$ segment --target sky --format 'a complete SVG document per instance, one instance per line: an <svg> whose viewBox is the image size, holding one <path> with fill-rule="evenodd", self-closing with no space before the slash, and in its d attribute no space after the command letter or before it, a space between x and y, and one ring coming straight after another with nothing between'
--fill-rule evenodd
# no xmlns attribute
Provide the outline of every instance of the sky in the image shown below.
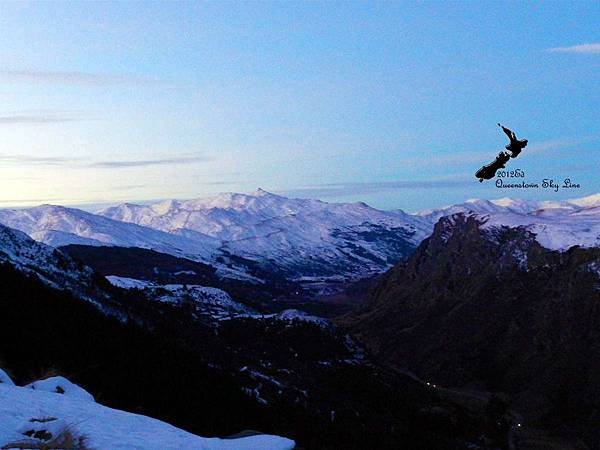
<svg viewBox="0 0 600 450"><path fill-rule="evenodd" d="M204 197L220 192L251 192L259 188L289 196L319 198L328 201L364 201L378 208L414 211L480 198L566 199L600 192L600 3L595 1L563 2L316 2L172 2L0 2L0 11L0 207L26 206L44 203L82 205ZM504 181L538 183L549 178L560 184L567 177L580 189L500 189L491 180L479 184L473 173L483 165L491 162L508 140L495 123L502 122L530 144L507 168L523 170L526 177Z"/></svg>

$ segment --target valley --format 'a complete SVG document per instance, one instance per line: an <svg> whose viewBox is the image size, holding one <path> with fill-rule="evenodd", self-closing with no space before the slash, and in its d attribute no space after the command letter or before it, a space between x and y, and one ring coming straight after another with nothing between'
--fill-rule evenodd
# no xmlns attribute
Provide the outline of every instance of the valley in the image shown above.
<svg viewBox="0 0 600 450"><path fill-rule="evenodd" d="M599 196L559 203L480 200L417 214L377 211L363 204L348 205L289 199L262 191L254 195L226 194L210 200L162 203L143 207L128 205L93 214L69 208L47 206L28 210L0 210L0 249L2 296L0 363L21 383L52 370L101 395L106 405L155 417L199 435L224 437L250 429L294 439L298 448L336 449L395 448L399 446L428 449L481 448L595 448L599 438L593 423L600 400L595 391L598 355L598 266ZM144 384L132 375L150 374Z"/></svg>

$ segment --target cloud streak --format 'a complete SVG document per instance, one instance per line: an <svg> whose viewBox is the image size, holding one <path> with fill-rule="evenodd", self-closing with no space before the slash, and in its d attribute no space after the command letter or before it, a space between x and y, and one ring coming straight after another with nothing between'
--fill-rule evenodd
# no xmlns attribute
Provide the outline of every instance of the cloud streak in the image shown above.
<svg viewBox="0 0 600 450"><path fill-rule="evenodd" d="M211 159L205 156L197 156L175 157L159 159L118 160L95 161L84 158L56 156L42 156L18 154L0 154L0 163L18 165L43 166L68 166L78 168L113 169L138 168L147 167L197 163L211 161Z"/></svg>
<svg viewBox="0 0 600 450"><path fill-rule="evenodd" d="M456 179L446 179L442 178L427 180L401 180L385 182L358 182L328 183L313 185L291 190L280 191L280 193L293 196L338 197L353 195L363 195L379 193L389 191L425 189L458 188L474 185L473 179L465 177Z"/></svg>
<svg viewBox="0 0 600 450"><path fill-rule="evenodd" d="M210 161L210 158L203 156L197 156L195 157L176 157L160 159L127 160L117 160L92 162L86 165L87 167L107 169L124 168L132 168L141 167L158 166L184 164L199 162L205 162Z"/></svg>
<svg viewBox="0 0 600 450"><path fill-rule="evenodd" d="M81 159L66 157L38 156L15 154L0 154L0 163L33 165L54 166L61 166L69 164L73 164L81 161Z"/></svg>
<svg viewBox="0 0 600 450"><path fill-rule="evenodd" d="M600 54L600 43L586 43L584 44L575 45L573 46L557 47L546 50L552 53L564 53L587 54Z"/></svg>
<svg viewBox="0 0 600 450"><path fill-rule="evenodd" d="M0 80L11 82L21 82L39 84L39 83L60 84L83 85L101 86L127 84L148 83L156 83L160 81L154 78L132 75L127 75L107 74L78 71L58 71L27 69L16 69L4 68L0 70Z"/></svg>
<svg viewBox="0 0 600 450"><path fill-rule="evenodd" d="M61 123L79 121L90 120L90 118L85 116L83 112L79 111L46 110L45 110L38 111L23 111L0 114L0 125L31 124L44 124Z"/></svg>

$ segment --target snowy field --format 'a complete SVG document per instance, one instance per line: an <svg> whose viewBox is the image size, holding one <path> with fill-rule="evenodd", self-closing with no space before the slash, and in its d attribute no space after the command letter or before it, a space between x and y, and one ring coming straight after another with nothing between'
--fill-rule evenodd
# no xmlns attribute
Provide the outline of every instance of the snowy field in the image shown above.
<svg viewBox="0 0 600 450"><path fill-rule="evenodd" d="M0 368L0 448L40 448L41 444L66 442L70 438L79 448L94 449L160 450L177 449L218 450L289 450L295 447L294 441L285 438L267 435L258 435L234 439L204 438L184 431L159 420L106 407L95 402L93 396L78 386L61 377L54 377L22 387L15 386L7 375Z"/></svg>

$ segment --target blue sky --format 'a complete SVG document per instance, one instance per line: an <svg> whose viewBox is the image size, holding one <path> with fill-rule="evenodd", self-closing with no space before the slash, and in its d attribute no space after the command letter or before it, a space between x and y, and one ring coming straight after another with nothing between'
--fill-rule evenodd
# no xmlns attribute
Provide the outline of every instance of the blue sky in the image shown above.
<svg viewBox="0 0 600 450"><path fill-rule="evenodd" d="M258 187L295 196L317 197L330 201L365 201L377 207L416 210L459 202L472 197L570 198L599 192L600 142L600 3L591 2L164 2L0 2L0 183L0 206L52 203L75 204L200 197L223 191L251 192ZM527 182L569 178L583 186L576 190L500 190L491 182L479 183L472 174L507 144L496 123L502 122L530 141L530 146L508 167L524 169Z"/></svg>

